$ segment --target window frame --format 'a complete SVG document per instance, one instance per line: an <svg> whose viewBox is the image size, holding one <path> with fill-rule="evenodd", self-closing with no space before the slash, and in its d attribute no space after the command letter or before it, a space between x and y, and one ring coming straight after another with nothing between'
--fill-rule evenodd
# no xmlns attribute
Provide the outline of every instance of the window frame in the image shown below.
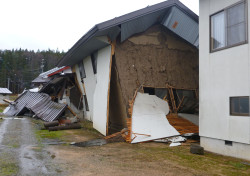
<svg viewBox="0 0 250 176"><path fill-rule="evenodd" d="M229 97L229 110L230 116L242 116L249 117L250 115L250 98L249 96L232 96L234 97ZM249 112L247 113L239 113L241 112L238 113L232 112L232 103L231 99L233 99L234 98L248 98L249 104L248 110Z"/></svg>
<svg viewBox="0 0 250 176"><path fill-rule="evenodd" d="M248 42L248 1L244 0L242 0L229 6L217 12L210 15L209 18L209 41L210 53L216 52L219 51L230 48L245 44L249 43ZM242 3L246 4L245 5L245 39L244 41L231 45L228 45L227 42L228 38L227 31L228 26L227 25L228 21L227 14L227 10L231 8L240 4ZM217 14L222 13L220 12L224 12L225 14L225 18L224 16L225 22L224 30L225 32L225 42L226 42L225 46L217 49L213 49L212 46L212 22L212 17L216 15Z"/></svg>

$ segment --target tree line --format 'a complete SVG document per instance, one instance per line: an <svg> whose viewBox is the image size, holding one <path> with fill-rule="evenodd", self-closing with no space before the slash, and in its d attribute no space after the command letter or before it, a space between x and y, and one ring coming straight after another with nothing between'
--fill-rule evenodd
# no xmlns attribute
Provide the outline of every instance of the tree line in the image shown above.
<svg viewBox="0 0 250 176"><path fill-rule="evenodd" d="M13 50L0 50L0 87L9 88L14 93L21 93L25 89L31 88L31 81L37 77L41 73L51 69L55 67L58 61L62 58L65 53L63 52L47 49L49 50L36 51L24 49L15 49L17 50L11 49Z"/></svg>

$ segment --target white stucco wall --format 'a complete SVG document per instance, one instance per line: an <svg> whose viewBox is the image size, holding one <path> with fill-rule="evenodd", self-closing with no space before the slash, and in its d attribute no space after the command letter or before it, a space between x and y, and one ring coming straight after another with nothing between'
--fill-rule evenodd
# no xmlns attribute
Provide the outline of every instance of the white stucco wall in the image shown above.
<svg viewBox="0 0 250 176"><path fill-rule="evenodd" d="M87 120L93 121L93 107L94 95L96 84L96 78L94 74L92 64L91 57L89 56L83 60L86 76L86 78L84 78L84 81L86 93L89 108L90 114L88 118L87 116Z"/></svg>
<svg viewBox="0 0 250 176"><path fill-rule="evenodd" d="M108 46L98 51L97 64L97 75L96 73L97 78L97 82L94 94L93 111L93 127L98 130L98 131L104 135L106 135L107 115L107 106L108 90L110 81L109 74L110 70L111 50L111 46Z"/></svg>
<svg viewBox="0 0 250 176"><path fill-rule="evenodd" d="M250 144L250 117L242 116L230 116L229 97L238 96L250 96L250 91L249 81L250 75L249 49L249 44L245 44L238 46L210 53L209 46L210 37L209 32L210 27L209 20L210 15L219 11L239 1L240 0L229 0L225 1L211 0L200 0L199 33L199 67L200 75L199 77L200 101L199 105L200 109L200 120L199 124L200 130L200 136L217 139L233 141L239 143ZM248 13L250 13L249 2L248 5ZM248 16L248 25L250 23L250 19ZM206 141L201 145L207 145ZM249 25L248 26L248 35L249 33Z"/></svg>

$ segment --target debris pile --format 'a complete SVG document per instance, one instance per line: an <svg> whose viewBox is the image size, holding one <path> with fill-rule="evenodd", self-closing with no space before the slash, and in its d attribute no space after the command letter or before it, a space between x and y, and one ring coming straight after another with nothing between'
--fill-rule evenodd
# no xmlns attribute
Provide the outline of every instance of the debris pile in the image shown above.
<svg viewBox="0 0 250 176"><path fill-rule="evenodd" d="M59 121L55 121L49 122L44 123L45 130L46 129L47 129L50 131L67 130L68 129L81 129L81 125L75 122L60 123L60 121L63 122L60 119Z"/></svg>
<svg viewBox="0 0 250 176"><path fill-rule="evenodd" d="M136 143L153 141L158 142L171 143L170 146L176 146L181 145L181 142L185 142L189 139L191 139L191 143L193 142L197 142L199 130L198 126L190 121L179 116L178 115L179 110L191 110L195 111L197 107L196 101L191 98L185 98L184 94L181 99L178 104L176 103L173 91L173 88L170 88L170 92L168 89L167 95L161 97L148 93L143 93L139 92L141 86L135 93L133 100L130 103L130 107L129 112L131 117L127 119L128 131L126 137L126 141L130 143ZM183 113L182 116L186 116ZM184 92L182 90L182 95ZM183 101L186 99L188 101ZM167 96L169 97L167 100ZM180 97L180 91L179 94Z"/></svg>
<svg viewBox="0 0 250 176"><path fill-rule="evenodd" d="M5 114L5 115L10 116L19 116L23 115L27 112L31 112L37 117L45 121L46 121L50 122L55 120L59 117L60 117L67 107L67 105L54 102L51 100L50 96L44 93L38 93L34 92L26 91L18 97L15 101L10 103L9 108L9 109Z"/></svg>

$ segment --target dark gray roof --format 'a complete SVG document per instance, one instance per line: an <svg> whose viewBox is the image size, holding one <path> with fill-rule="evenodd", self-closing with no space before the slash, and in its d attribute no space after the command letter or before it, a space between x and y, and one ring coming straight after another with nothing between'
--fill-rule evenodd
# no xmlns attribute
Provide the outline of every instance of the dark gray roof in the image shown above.
<svg viewBox="0 0 250 176"><path fill-rule="evenodd" d="M95 51L109 45L109 43L102 41L97 37L104 36L108 36L112 40L116 39L116 37L121 33L121 41L125 40L129 37L137 33L144 31L156 23L160 23L169 28L170 25L169 22L173 21L173 17L180 15L182 16L184 15L188 16L188 20L193 21L179 26L182 28L187 24L185 31L189 30L189 33L181 35L180 31L171 30L181 37L194 45L198 47L197 39L198 37L198 16L189 9L187 7L177 0L169 0L164 2L144 8L110 20L100 23L96 25L91 29L81 38L74 45L64 56L58 63L58 66L63 66L67 65L72 66L77 63L90 54ZM190 26L194 24L197 24L194 31L193 27ZM171 10L174 6L179 10ZM192 39L190 42L189 40L191 35Z"/></svg>
<svg viewBox="0 0 250 176"><path fill-rule="evenodd" d="M61 104L51 101L51 99L49 95L44 93L39 93L26 91L16 99L12 105L9 105L9 109L5 114L5 115L10 116L17 116L22 115L28 110L30 110L34 112L36 116L40 118L45 121L52 121L60 117L60 116L65 110L67 106L66 104Z"/></svg>

